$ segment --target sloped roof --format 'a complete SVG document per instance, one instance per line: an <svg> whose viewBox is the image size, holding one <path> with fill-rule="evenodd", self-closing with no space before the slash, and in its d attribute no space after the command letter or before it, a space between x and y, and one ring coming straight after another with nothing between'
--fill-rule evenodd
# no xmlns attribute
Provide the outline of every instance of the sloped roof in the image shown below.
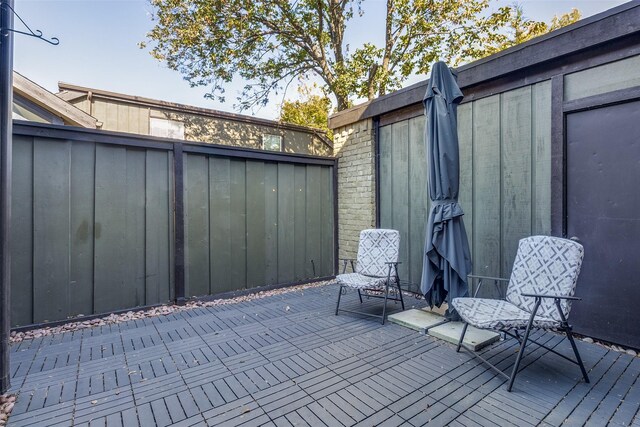
<svg viewBox="0 0 640 427"><path fill-rule="evenodd" d="M98 128L98 120L92 116L52 93L15 71L13 73L13 89L15 93L44 109L61 118L66 124L89 128Z"/></svg>

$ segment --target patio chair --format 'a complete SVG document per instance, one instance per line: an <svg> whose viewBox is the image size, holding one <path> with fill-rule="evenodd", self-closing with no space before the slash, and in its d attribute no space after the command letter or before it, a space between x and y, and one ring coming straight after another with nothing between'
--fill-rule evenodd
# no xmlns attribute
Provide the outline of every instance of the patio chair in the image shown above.
<svg viewBox="0 0 640 427"><path fill-rule="evenodd" d="M579 366L585 382L589 384L589 379L572 335L572 329L567 320L572 302L581 299L573 296L583 257L583 246L574 241L560 238L544 236L534 236L520 240L511 276L507 288L505 300L475 298L482 284L480 283L472 298L456 298L451 303L465 322L457 348L460 352L468 325L483 329L492 329L497 330L518 340L520 346L510 377L476 352L470 350L474 355L508 380L507 390L511 392L527 343L532 342ZM530 333L534 329L554 329L564 332L571 345L575 356L574 360L531 338ZM519 335L523 329L525 334Z"/></svg>
<svg viewBox="0 0 640 427"><path fill-rule="evenodd" d="M385 321L387 301L400 301L404 311L404 306L398 272L398 263L400 240L399 231L386 229L367 229L360 232L357 260L349 259L344 259L343 272L335 278L340 287L335 314L341 311L381 318L383 325ZM347 288L357 289L361 305L363 301L362 296L385 299L381 316L371 313L340 308L341 296L345 294ZM347 263L351 263L352 273L346 273Z"/></svg>

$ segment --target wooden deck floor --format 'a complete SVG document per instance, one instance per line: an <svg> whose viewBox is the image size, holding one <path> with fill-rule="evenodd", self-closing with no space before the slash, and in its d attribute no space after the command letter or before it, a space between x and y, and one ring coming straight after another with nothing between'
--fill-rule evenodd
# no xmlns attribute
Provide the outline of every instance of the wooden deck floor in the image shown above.
<svg viewBox="0 0 640 427"><path fill-rule="evenodd" d="M538 425L571 426L640 425L640 359L608 350L593 344L578 343L592 381L589 385L581 381L578 367L532 346L512 393L506 393L503 380L464 353L458 354L449 344L393 324L381 325L377 319L333 313L338 288L330 285L237 304L185 311L175 314L23 342L12 349L13 391L20 393L8 425L85 426L134 426L173 425L258 426L327 425L392 426L449 425L453 426ZM485 356L503 367L511 366L516 348L513 340L502 341L485 350ZM568 354L571 347L556 334L539 333L537 338ZM357 306L357 294L346 295L345 303ZM373 311L381 305L379 300L368 303ZM411 299L408 305L419 305L419 301Z"/></svg>

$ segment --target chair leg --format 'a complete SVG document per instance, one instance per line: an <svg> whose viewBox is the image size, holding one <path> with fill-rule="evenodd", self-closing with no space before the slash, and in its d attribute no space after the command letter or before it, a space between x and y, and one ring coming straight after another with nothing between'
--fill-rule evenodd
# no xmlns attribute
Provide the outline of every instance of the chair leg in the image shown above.
<svg viewBox="0 0 640 427"><path fill-rule="evenodd" d="M468 327L468 323L465 322L461 334L457 347L456 352L459 352L461 348L463 341L465 335Z"/></svg>
<svg viewBox="0 0 640 427"><path fill-rule="evenodd" d="M397 284L398 291L400 298L400 300L403 312L405 309L405 307L403 299L402 291L400 285L399 281L398 279Z"/></svg>
<svg viewBox="0 0 640 427"><path fill-rule="evenodd" d="M339 293L336 307L335 314L337 317L339 308L343 287L341 284L339 291Z"/></svg>
<svg viewBox="0 0 640 427"><path fill-rule="evenodd" d="M363 302L362 297L360 289L358 289L358 294L361 305Z"/></svg>
<svg viewBox="0 0 640 427"><path fill-rule="evenodd" d="M564 330L573 350L578 364L581 370L585 383L590 383L587 373L582 360L579 353L572 334L570 327L565 327Z"/></svg>
<svg viewBox="0 0 640 427"><path fill-rule="evenodd" d="M386 317L386 312L387 302L389 291L389 283L387 282L385 289L385 293L383 306L382 319L382 325L384 325Z"/></svg>
<svg viewBox="0 0 640 427"><path fill-rule="evenodd" d="M516 359L509 382L507 389L508 393L511 391L523 356L527 342L531 329L532 322L532 318L527 326L526 330L521 342L520 349L517 355Z"/></svg>

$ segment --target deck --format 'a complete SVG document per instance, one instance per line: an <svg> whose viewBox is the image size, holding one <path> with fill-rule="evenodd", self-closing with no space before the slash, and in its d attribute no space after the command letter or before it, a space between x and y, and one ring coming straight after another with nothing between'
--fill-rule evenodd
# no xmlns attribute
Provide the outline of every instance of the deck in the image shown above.
<svg viewBox="0 0 640 427"><path fill-rule="evenodd" d="M465 353L457 354L452 345L399 326L349 314L333 315L338 288L330 285L229 305L195 309L174 314L26 341L12 347L12 391L20 392L8 426L38 425L57 426L131 426L174 425L259 426L325 425L392 426L449 425L453 426L538 425L640 425L640 359L580 341L578 345L592 380L590 385L581 381L578 367L533 346L522 362L524 366L512 393L505 392L504 381ZM505 368L511 365L516 348L513 340L502 341L485 350L485 356ZM537 338L568 354L571 349L566 341L551 333L537 333ZM356 306L357 295L349 294L343 302ZM409 306L421 304L416 299L408 299ZM371 300L372 309L381 301Z"/></svg>

